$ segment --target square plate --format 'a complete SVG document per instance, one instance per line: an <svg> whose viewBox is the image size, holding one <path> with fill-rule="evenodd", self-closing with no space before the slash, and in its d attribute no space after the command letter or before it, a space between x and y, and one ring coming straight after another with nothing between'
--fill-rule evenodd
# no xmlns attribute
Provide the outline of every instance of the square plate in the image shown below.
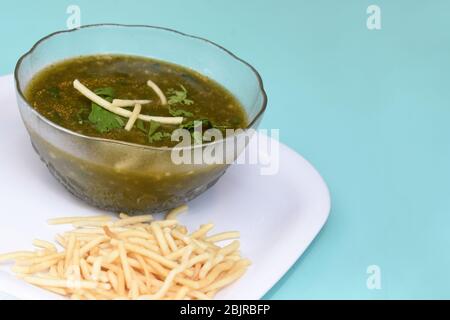
<svg viewBox="0 0 450 320"><path fill-rule="evenodd" d="M241 232L241 253L253 262L248 271L241 279L218 294L217 299L260 299L288 270L303 253L324 225L328 217L330 209L330 198L328 188L319 174L306 160L286 146L273 140L274 146L279 149L279 172L275 175L266 176L259 174L263 165L233 165L215 186L190 203L190 212L180 216L180 220L192 230L205 223L212 222L216 225L215 232L237 230ZM62 231L65 227L51 227L46 224L47 219L55 217L104 213L85 204L68 193L50 174L33 150L16 105L13 76L0 77L0 104L3 109L3 121L0 131L2 156L0 160L0 193L2 197L2 209L0 229L0 253L31 249L31 243L34 238L52 240L57 232ZM0 269L0 298L37 299L57 299L57 296L27 284L13 277L9 270L9 265L2 265ZM252 140L251 145L255 146L257 137L260 143L272 138L260 134Z"/></svg>

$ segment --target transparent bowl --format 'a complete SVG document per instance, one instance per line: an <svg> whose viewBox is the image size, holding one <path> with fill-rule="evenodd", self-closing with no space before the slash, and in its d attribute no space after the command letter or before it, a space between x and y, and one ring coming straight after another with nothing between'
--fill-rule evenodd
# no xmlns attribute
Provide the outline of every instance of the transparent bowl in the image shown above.
<svg viewBox="0 0 450 320"><path fill-rule="evenodd" d="M66 59L84 55L107 54L122 54L144 56L171 62L190 68L207 76L222 84L240 101L246 112L249 120L248 129L255 129L259 124L266 107L267 99L260 76L254 68L225 49L207 40L159 27L108 24L84 26L78 29L53 33L37 42L30 51L19 59L15 72L16 89L18 104L23 121L29 133L33 146L52 174L63 184L66 189L79 198L97 207L115 212L125 212L131 214L137 214L161 212L185 203L199 195L216 183L229 166L229 162L216 164L174 164L171 157L173 149L152 147L105 139L85 136L63 128L45 118L29 105L24 95L26 87L35 74L52 63ZM221 146L231 139L237 141L239 134L201 146L202 150L210 145ZM244 148L239 148L233 157L237 157ZM188 151L194 153L196 147L192 146ZM248 134L244 133L240 136L248 138Z"/></svg>

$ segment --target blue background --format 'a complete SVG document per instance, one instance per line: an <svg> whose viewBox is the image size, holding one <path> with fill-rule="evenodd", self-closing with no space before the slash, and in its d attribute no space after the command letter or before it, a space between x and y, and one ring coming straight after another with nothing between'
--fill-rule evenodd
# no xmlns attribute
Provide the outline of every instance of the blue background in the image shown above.
<svg viewBox="0 0 450 320"><path fill-rule="evenodd" d="M3 1L0 5L0 74L10 74L18 57L43 35L66 27L66 7L71 4L80 5L82 13L82 24L109 22L165 26L210 39L224 46L251 63L262 73L270 100L268 111L262 126L266 128L281 128L281 140L306 157L317 167L329 185L333 200L332 212L328 223L309 249L289 272L265 297L274 299L345 298L450 298L450 154L449 150L450 122L450 1L401 1L331 1L320 0L310 1L225 1L221 0L163 1L126 0L66 1ZM371 4L380 5L382 14L382 31L369 31L366 27L366 9ZM381 267L381 290L368 290L366 268L373 263Z"/></svg>

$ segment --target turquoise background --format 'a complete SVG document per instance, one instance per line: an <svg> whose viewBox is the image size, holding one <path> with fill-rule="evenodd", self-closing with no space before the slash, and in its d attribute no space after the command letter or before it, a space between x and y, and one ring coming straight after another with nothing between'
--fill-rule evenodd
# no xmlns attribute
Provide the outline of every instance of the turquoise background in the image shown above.
<svg viewBox="0 0 450 320"><path fill-rule="evenodd" d="M19 56L41 37L66 26L66 9L69 4L78 4L82 9L82 24L110 22L166 26L210 39L226 47L251 63L261 72L270 99L268 111L262 126L266 128L281 128L281 140L310 160L326 179L332 193L333 207L328 223L309 249L289 272L265 297L270 299L351 298L450 298L450 151L449 147L450 131L450 1L401 1L331 1L236 1L211 0L173 1L104 0L88 1L17 1L0 1L0 74L10 74ZM369 4L378 4L382 11L382 31L369 31L366 27L366 10ZM366 286L366 268L373 263L381 267L382 290L368 290Z"/></svg>

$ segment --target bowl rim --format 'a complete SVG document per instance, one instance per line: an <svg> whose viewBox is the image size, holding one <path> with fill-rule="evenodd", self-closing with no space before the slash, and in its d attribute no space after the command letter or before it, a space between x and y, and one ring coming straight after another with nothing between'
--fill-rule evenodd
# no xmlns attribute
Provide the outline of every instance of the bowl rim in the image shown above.
<svg viewBox="0 0 450 320"><path fill-rule="evenodd" d="M231 51L216 43L207 39L197 36L185 33L171 28L141 24L99 23L101 24L93 24L83 25L78 28L73 29L56 31L47 35L36 42L26 53L21 56L15 66L14 75L16 90L19 95L31 112L48 125L58 130L70 135L89 140L128 146L151 150L165 151L172 150L193 149L199 147L204 147L212 145L237 136L238 134L227 136L219 140L205 143L198 145L193 145L178 147L160 147L150 146L122 141L90 136L82 134L76 132L61 126L53 122L42 115L35 109L31 106L23 93L21 88L18 74L24 59L33 54L38 47L47 40L61 34L77 32L82 29L105 27L134 28L144 28L155 29L170 32L184 37L202 41L217 48L250 69L256 77L263 99L261 107L257 114L243 130L249 130L261 119L267 108L268 97L264 88L264 84L262 78L257 70L248 62L240 58Z"/></svg>

